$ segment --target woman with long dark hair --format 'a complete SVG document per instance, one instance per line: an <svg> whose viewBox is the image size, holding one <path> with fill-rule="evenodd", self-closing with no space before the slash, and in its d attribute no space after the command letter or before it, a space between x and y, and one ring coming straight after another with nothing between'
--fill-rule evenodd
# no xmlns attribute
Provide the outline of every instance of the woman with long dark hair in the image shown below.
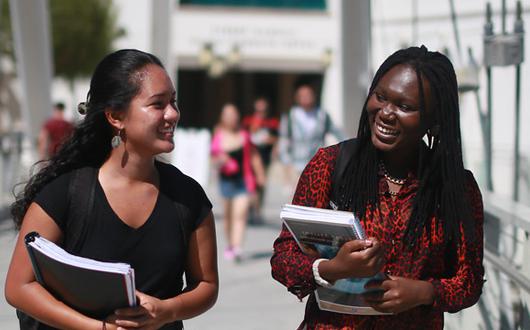
<svg viewBox="0 0 530 330"><path fill-rule="evenodd" d="M399 50L385 60L374 77L361 116L357 139L319 150L302 173L293 200L294 204L324 208L332 206L351 211L361 219L369 239L351 241L344 244L334 258L327 260L311 254L304 254L285 227L274 244L274 254L271 260L273 277L279 281L300 298L310 294L302 328L313 329L443 329L443 312L455 312L474 304L480 296L483 282L483 209L480 191L471 173L464 169L462 158L457 83L453 66L446 56L428 50L423 46ZM394 314L381 316L365 316L336 313L320 310L312 292L319 286L330 286L338 279L370 276L383 271L389 276L385 281L368 283L368 287L379 291L364 296L366 302L377 311ZM331 183L341 148L350 152L341 156L347 160L345 170ZM353 144L355 148L343 148Z"/></svg>
<svg viewBox="0 0 530 330"><path fill-rule="evenodd" d="M176 103L174 86L160 61L153 55L136 50L121 50L108 55L98 64L92 77L87 102L80 105L85 117L73 134L37 174L33 175L10 209L20 232L7 276L5 294L9 303L17 308L22 329L113 329L120 328L165 329L182 329L182 320L201 314L215 303L218 289L214 219L211 210L212 206L200 185L174 167L156 160L155 155L169 152L174 148L173 133L181 114ZM35 280L30 261L24 246L24 235L33 231L81 256L104 261L127 262L135 269L138 307L124 308L102 319L80 313L61 302ZM79 235L79 219L71 205L82 194L92 194L91 205L82 205L90 214ZM71 188L76 175L93 175L95 184L90 192L83 191L88 187ZM186 287L183 291L184 273L186 277Z"/></svg>

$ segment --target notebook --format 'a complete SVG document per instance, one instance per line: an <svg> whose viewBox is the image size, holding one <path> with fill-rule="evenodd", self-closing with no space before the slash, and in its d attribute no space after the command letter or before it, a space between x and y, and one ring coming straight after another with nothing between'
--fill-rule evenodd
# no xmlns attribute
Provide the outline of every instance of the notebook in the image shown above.
<svg viewBox="0 0 530 330"><path fill-rule="evenodd" d="M122 263L103 262L70 254L54 243L42 237L36 232L31 232L25 236L25 242L31 261L36 280L59 300L80 312L91 317L103 318L113 313L115 309L136 305L134 269L130 265Z"/></svg>

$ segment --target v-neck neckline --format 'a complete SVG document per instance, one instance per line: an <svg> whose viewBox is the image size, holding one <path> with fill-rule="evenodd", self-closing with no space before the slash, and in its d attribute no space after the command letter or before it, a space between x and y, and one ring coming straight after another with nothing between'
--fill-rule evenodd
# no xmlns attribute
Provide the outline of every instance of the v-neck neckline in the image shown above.
<svg viewBox="0 0 530 330"><path fill-rule="evenodd" d="M135 227L131 226L124 221L116 212L112 207L111 203L109 201L104 189L103 188L99 179L99 168L96 174L97 186L101 193L105 204L111 212L114 218L119 221L122 225L127 227L130 230L138 232L138 231L142 230L148 226L151 222L160 201L160 196L161 194L160 187L162 183L159 184L158 191L155 202L151 211L149 214L139 227ZM157 169L158 171L158 166Z"/></svg>

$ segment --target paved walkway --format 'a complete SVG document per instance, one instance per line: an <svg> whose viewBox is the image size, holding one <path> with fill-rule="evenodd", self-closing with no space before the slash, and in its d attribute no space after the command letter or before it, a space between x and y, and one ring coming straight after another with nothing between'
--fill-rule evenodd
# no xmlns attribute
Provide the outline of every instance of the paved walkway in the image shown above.
<svg viewBox="0 0 530 330"><path fill-rule="evenodd" d="M217 304L208 312L194 319L185 322L185 329L208 329L231 330L237 329L254 330L283 329L295 329L302 320L305 304L300 302L295 296L287 292L286 288L273 280L270 274L270 258L272 254L272 245L280 230L279 212L282 204L289 199L288 192L282 189L280 168L273 165L270 174L269 188L266 195L264 211L265 225L261 226L249 226L246 238L243 261L239 263L228 262L223 259L222 254L225 244L222 228L222 205L219 201L218 190L214 182L209 186L208 193L214 205L214 213L217 220L217 232L219 256L220 291Z"/></svg>
<svg viewBox="0 0 530 330"><path fill-rule="evenodd" d="M222 251L225 245L224 237L222 229L222 208L217 191L214 180L207 189L208 193L214 205L217 227L217 239L219 252L220 293L216 305L208 312L194 319L185 321L185 328L195 330L211 329L224 330L244 329L246 330L295 329L301 321L305 304L299 302L295 296L287 292L286 288L273 280L270 274L270 266L269 262L272 251L272 244L280 229L279 211L282 204L289 199L286 192L281 188L278 169L273 167L270 183L270 188L267 193L264 211L266 224L262 226L250 226L247 233L243 260L239 263L227 262L222 257ZM7 269L15 239L15 233L9 220L0 220L0 280L2 285L0 289L0 329L18 329L18 325L13 308L5 302L3 291Z"/></svg>
<svg viewBox="0 0 530 330"><path fill-rule="evenodd" d="M5 301L4 294L4 290L5 278L10 260L11 254L14 246L16 235L13 229L12 221L9 219L0 220L0 281L1 285L0 290L1 295L0 300L0 329L18 329L18 324L14 309Z"/></svg>

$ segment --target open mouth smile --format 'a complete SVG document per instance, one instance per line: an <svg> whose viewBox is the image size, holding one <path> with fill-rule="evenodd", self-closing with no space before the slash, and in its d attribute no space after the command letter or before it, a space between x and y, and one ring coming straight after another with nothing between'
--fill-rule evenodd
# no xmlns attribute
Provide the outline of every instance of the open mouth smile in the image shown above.
<svg viewBox="0 0 530 330"><path fill-rule="evenodd" d="M399 132L398 130L395 130L387 128L377 123L376 122L375 126L378 131L382 134L386 135L397 136Z"/></svg>
<svg viewBox="0 0 530 330"><path fill-rule="evenodd" d="M175 127L174 125L172 126L161 129L159 129L159 133L164 136L168 136L172 137L174 133Z"/></svg>

